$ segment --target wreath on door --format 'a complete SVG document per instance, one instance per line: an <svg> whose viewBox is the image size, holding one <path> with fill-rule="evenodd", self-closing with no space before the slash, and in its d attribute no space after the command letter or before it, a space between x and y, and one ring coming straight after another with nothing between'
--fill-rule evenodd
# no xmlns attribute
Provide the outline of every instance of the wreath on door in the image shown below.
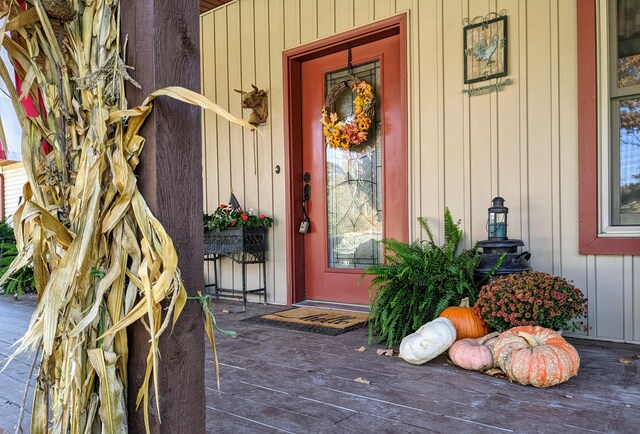
<svg viewBox="0 0 640 434"><path fill-rule="evenodd" d="M326 144L333 148L346 150L353 146L359 145L366 141L373 117L375 96L374 96L371 84L350 76L348 80L339 82L333 85L328 91L326 99L321 111L322 115L321 120L323 127L323 133L326 139ZM330 111L338 97L349 88L354 96L353 103L354 109L353 114L341 120L336 111Z"/></svg>

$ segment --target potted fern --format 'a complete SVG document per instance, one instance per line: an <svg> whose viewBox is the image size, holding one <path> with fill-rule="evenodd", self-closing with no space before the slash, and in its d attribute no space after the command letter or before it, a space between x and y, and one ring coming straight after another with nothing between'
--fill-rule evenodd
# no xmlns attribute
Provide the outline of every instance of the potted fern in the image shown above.
<svg viewBox="0 0 640 434"><path fill-rule="evenodd" d="M393 239L383 239L382 243L386 251L386 263L374 265L367 268L363 275L374 275L369 292L370 297L369 342L377 335L379 342L385 342L390 347L396 345L406 336L427 322L433 320L446 308L452 305L458 305L463 298L468 297L474 304L481 285L474 278L474 271L480 260L480 255L475 246L470 249L459 249L463 235L459 221L454 222L448 207L444 215L445 240L442 246L435 244L433 233L426 219L419 217L418 221L427 236L426 240L419 239L409 244Z"/></svg>
<svg viewBox="0 0 640 434"><path fill-rule="evenodd" d="M7 295L13 295L15 299L20 298L24 292L34 292L35 288L35 283L32 265L30 263L15 271L6 281L0 289L0 294ZM11 264L18 254L17 248L15 244L15 238L13 229L6 220L0 220L0 277L5 275L9 269Z"/></svg>

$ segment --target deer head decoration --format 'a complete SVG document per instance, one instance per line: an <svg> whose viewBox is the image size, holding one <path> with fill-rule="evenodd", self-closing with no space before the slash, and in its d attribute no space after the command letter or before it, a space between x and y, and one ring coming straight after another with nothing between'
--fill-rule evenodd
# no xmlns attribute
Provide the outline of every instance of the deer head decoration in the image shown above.
<svg viewBox="0 0 640 434"><path fill-rule="evenodd" d="M268 103L267 92L264 90L260 90L254 85L252 85L253 90L250 92L234 89L234 90L242 95L242 107L252 109L252 112L249 117L248 122L253 125L257 126L262 123L265 123L268 116Z"/></svg>

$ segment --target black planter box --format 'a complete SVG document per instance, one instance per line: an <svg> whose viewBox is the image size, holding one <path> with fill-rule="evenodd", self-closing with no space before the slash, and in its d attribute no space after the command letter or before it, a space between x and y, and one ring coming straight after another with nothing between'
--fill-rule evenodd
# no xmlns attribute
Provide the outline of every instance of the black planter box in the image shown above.
<svg viewBox="0 0 640 434"><path fill-rule="evenodd" d="M213 231L205 231L204 238L204 255L217 254L232 256L244 253L263 258L267 248L266 228L262 227L244 227L227 228L219 232Z"/></svg>

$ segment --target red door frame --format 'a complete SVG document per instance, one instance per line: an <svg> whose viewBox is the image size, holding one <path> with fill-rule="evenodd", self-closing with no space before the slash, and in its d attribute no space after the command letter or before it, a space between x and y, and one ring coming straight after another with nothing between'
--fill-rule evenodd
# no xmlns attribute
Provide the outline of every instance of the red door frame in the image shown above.
<svg viewBox="0 0 640 434"><path fill-rule="evenodd" d="M298 47L283 52L284 131L285 147L286 204L287 210L286 231L287 276L288 280L287 305L303 300L305 295L303 235L298 233L298 225L303 219L301 202L303 184L302 180L301 111L301 66L302 62L351 47L382 39L389 36L398 34L400 38L401 52L400 72L402 95L402 119L407 119L407 18L405 13ZM402 143L407 143L408 132L406 124L400 130Z"/></svg>

